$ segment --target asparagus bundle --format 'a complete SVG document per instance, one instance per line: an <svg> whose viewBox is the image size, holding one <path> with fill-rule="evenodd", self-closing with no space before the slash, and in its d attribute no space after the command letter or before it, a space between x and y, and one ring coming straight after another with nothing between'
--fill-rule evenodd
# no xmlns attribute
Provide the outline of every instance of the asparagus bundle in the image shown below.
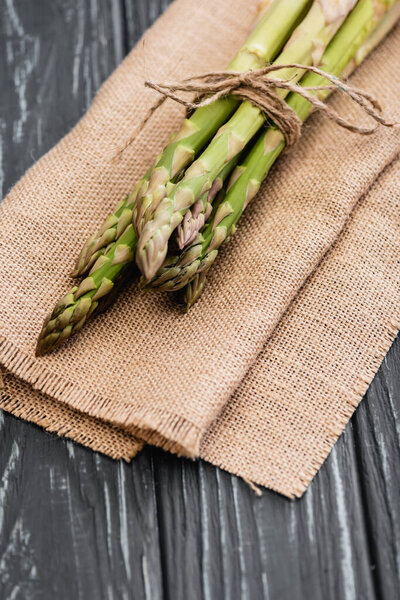
<svg viewBox="0 0 400 600"><path fill-rule="evenodd" d="M189 119L185 119L180 129L156 161L154 165L137 184L131 194L119 204L97 232L87 240L79 256L72 275L76 277L89 272L89 277L83 280L79 287L75 287L58 303L50 316L46 319L35 352L39 355L49 351L81 328L87 319L105 303L104 296L110 293L133 261L138 237L132 227L132 214L135 207L134 224L139 227L146 203L157 203L164 195L170 192L181 171L188 165L224 122L233 113L239 102L235 99L227 97L217 101L206 107L197 109ZM276 56L310 5L311 0L275 0L266 11L228 68L240 71L245 71L261 67ZM119 255L123 259L115 269ZM135 208L137 202L140 209Z"/></svg>
<svg viewBox="0 0 400 600"><path fill-rule="evenodd" d="M261 134L241 165L236 168L231 179L229 190L210 221L188 248L178 256L169 257L157 274L147 285L169 291L176 291L190 284L186 292L185 302L189 308L199 297L204 287L205 275L217 257L220 246L234 234L237 223L245 208L258 191L262 182L285 146L285 139L279 130L273 125ZM325 72L337 76L353 65L354 59L359 62L368 54L361 45L374 28L378 33L381 28L376 28L380 16L390 7L386 1L374 2L370 0L360 0L343 25L335 36L322 57L321 64ZM291 94L287 102L303 122L311 112L311 104L303 97L297 94ZM326 79L314 73L307 73L299 84L304 87L319 87L327 83ZM399 16L394 9L382 25L382 29ZM330 92L331 88L312 92L324 100ZM190 283L202 273L201 281ZM367 47L372 49L371 40ZM378 39L376 32L372 39Z"/></svg>
<svg viewBox="0 0 400 600"><path fill-rule="evenodd" d="M144 226L139 237L136 255L137 264L146 278L150 279L154 276L166 257L169 239L173 231L183 219L185 213L205 191L209 189L220 171L227 163L240 153L265 122L265 117L261 110L249 102L243 102L228 122L227 121L202 153L185 172L184 176L176 185L169 196L165 197L157 206L151 219ZM318 64L323 51L355 4L357 0L343 0L338 3L328 3L323 0L315 0L308 14L292 34L281 53L275 61L274 65L282 65L300 63L305 65ZM302 69L285 68L270 74L270 78L294 82L298 81L303 73ZM279 89L276 94L283 98L287 93L286 89Z"/></svg>
<svg viewBox="0 0 400 600"><path fill-rule="evenodd" d="M231 115L240 102L232 97L226 97L219 100L208 106L197 109L189 118L184 120L180 129L172 138L162 153L157 158L154 165L136 185L134 189L106 220L98 232L88 239L77 260L73 276L83 275L111 243L118 239L132 219L136 232L140 234L144 221L148 219L159 203L173 188L173 184L198 153L209 141L220 127ZM259 68L273 60L310 4L310 0L275 0L262 17L244 44L229 65L228 69L241 72Z"/></svg>
<svg viewBox="0 0 400 600"><path fill-rule="evenodd" d="M190 164L198 153L232 114L237 107L238 102L232 96L215 101L212 105L198 108L190 118L185 120L180 130L174 137L157 161L149 177L149 181L143 181L137 193L136 202L133 212L133 221L136 232L140 235L146 222L151 219L160 202L169 194L168 186L180 172ZM309 0L280 0L270 6L264 17L256 27L238 54L228 66L228 70L244 72L250 70L259 68L273 59L279 51L301 16L310 4Z"/></svg>
<svg viewBox="0 0 400 600"><path fill-rule="evenodd" d="M169 256L150 283L152 287L173 290L184 288L187 306L192 305L201 294L207 271L217 256L220 245L231 236L245 207L254 195L286 143L277 127L271 126L265 132L257 133L265 119L259 110L245 101L233 113L239 102L229 97L197 110L184 122L181 131L139 183L133 192L107 220L101 229L86 245L77 264L76 275L90 270L89 276L65 296L46 320L38 341L37 354L48 352L81 328L92 314L99 311L131 270L138 236L131 222L132 211L142 241L141 252L150 267L147 276L160 261L160 254L155 262L151 260L151 245L159 234L160 215L167 204L171 209L166 223L168 231L160 231L166 242L174 228L171 224L180 222L190 206L194 209L186 220L185 228L181 230L181 246L189 245L182 254ZM392 19L378 21L396 0L360 0L350 16L346 18L356 0L343 0L333 4L320 0L316 1L277 59L279 64L298 61L307 66L316 60L325 71L339 75L348 65L358 64L385 34L397 17L391 10ZM279 51L308 2L275 0L241 51L243 57L255 53L260 59L259 46L263 49L263 59ZM309 115L310 103L293 93L287 101L303 121ZM235 168L229 183L215 198L215 194L234 168L241 152L253 138L255 143L239 166ZM307 87L326 83L323 77L307 73L300 82ZM278 76L299 80L304 71L300 68L282 70ZM188 125L197 114L205 115L195 133ZM191 147L191 154L179 163L182 149ZM190 197L190 202L174 203L182 194ZM179 169L175 170L173 157L178 147ZM197 160L193 160L207 143L209 144ZM317 92L323 98L331 89ZM225 124L211 140L221 123L219 117ZM264 36L267 31L272 38L266 43ZM199 226L208 219L202 231L198 234ZM371 31L370 42L362 46ZM165 187L163 192L156 191L159 185ZM344 25L335 33L344 20Z"/></svg>

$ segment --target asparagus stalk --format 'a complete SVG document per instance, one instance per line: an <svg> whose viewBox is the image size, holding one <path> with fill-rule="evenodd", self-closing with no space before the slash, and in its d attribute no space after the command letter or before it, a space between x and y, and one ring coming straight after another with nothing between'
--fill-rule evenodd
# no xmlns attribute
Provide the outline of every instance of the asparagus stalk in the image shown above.
<svg viewBox="0 0 400 600"><path fill-rule="evenodd" d="M188 312L202 294L206 281L207 271L201 271L195 274L193 278L184 286L182 298L186 312ZM211 211L210 216L212 221L218 208L223 201L227 192L235 180L238 176L238 170L240 173L240 169L235 171L235 177L231 177L227 185L223 185L217 196L213 206L211 206ZM173 257L170 263L171 267L179 261L179 257ZM140 285L144 287L146 286L146 282L142 276L140 283ZM166 272L168 280L170 273L168 267L167 267ZM199 232L199 230L194 238L197 239ZM226 241L227 243L230 239L230 235Z"/></svg>
<svg viewBox="0 0 400 600"><path fill-rule="evenodd" d="M42 355L58 346L67 338L79 331L92 314L103 309L109 295L115 288L115 283L121 281L128 270L132 269L133 253L132 249L136 243L137 237L131 223L114 245L109 250L106 254L99 257L88 277L82 280L79 286L72 288L69 293L60 300L51 314L45 321L37 343L36 355Z"/></svg>
<svg viewBox="0 0 400 600"><path fill-rule="evenodd" d="M210 189L214 180L225 165L240 153L261 127L265 120L263 113L249 102L243 102L231 118L218 132L199 158L194 161L186 171L184 177L174 188L171 194L163 199L158 205L151 220L146 223L140 234L136 254L136 262L147 280L152 279L162 264L167 254L168 241L173 231L182 220L186 212L204 192ZM274 64L281 65L293 63L300 63L306 65L319 64L323 51L355 4L356 0L343 0L334 3L323 0L315 0L308 14L295 30ZM300 79L304 71L300 69L283 68L278 72L271 73L270 78L275 79L290 80L294 82ZM287 94L287 90L280 88L277 92L283 99Z"/></svg>
<svg viewBox="0 0 400 600"><path fill-rule="evenodd" d="M198 300L202 293L205 286L207 273L208 269L207 270L198 272L194 275L193 279L190 280L183 289L183 303L187 313L193 305ZM218 194L214 204L211 208L211 220L212 220L216 212L223 201L226 194L233 182L234 178L233 177L229 180L228 184L221 188ZM179 261L179 257L174 257L170 264L172 266ZM142 277L140 285L145 287L146 281ZM166 273L168 280L169 272L167 267ZM230 236L224 241L228 242L231 236ZM198 232L196 236L197 239Z"/></svg>
<svg viewBox="0 0 400 600"><path fill-rule="evenodd" d="M100 256L105 255L110 248L115 244L125 231L128 226L132 221L132 212L134 201L138 189L145 179L149 179L150 169L138 185L136 185L131 193L115 207L114 211L106 220L97 232L90 237L86 242L76 262L75 267L71 274L72 277L77 277L83 275L88 272ZM135 246L132 250L136 247L136 239Z"/></svg>
<svg viewBox="0 0 400 600"><path fill-rule="evenodd" d="M270 169L284 148L285 142L283 135L274 125L260 136L242 164L238 166L232 175L229 189L214 216L190 247L178 257L170 257L148 286L170 291L179 290L190 283L198 274L207 272L218 254L219 247L234 233L238 220L249 202L255 195ZM358 56L361 61L366 55L364 43L373 48L366 40L370 33L376 41L379 33L384 37L389 25L377 27L382 17L396 0L389 3L384 0L360 0L331 42L322 57L321 68L327 72L337 76L343 72L348 65L354 64L354 57ZM303 121L307 118L311 110L311 104L298 94L291 94L288 99L288 103ZM307 73L300 82L304 87L320 86L326 84L326 79L313 73ZM398 16L393 8L387 16L388 21L394 23ZM330 93L331 89L315 92L322 100Z"/></svg>
<svg viewBox="0 0 400 600"><path fill-rule="evenodd" d="M349 76L381 42L391 30L400 18L400 2L397 0L380 0L374 7L374 27L364 43L358 49L355 53L352 59L344 70L342 76L345 78Z"/></svg>
<svg viewBox="0 0 400 600"><path fill-rule="evenodd" d="M234 98L224 98L208 106L197 109L190 118L184 120L180 129L172 138L164 150L157 158L154 165L137 184L131 194L119 204L97 232L87 240L78 258L72 276L78 276L86 272L109 244L118 239L132 219L136 231L140 233L144 221L148 219L165 195L171 192L173 182L234 111L240 102ZM238 71L245 71L262 67L275 57L310 4L310 0L275 0L268 8L251 33L245 43L231 62L227 69Z"/></svg>

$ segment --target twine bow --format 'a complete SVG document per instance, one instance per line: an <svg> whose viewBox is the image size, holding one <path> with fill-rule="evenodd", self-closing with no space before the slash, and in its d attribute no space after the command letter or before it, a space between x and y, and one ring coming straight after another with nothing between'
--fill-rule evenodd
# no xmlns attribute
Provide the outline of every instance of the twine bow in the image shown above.
<svg viewBox="0 0 400 600"><path fill-rule="evenodd" d="M190 111L210 104L219 99L229 96L234 96L251 103L258 108L282 131L287 146L293 145L300 138L302 123L295 110L276 94L276 89L282 89L298 94L307 100L314 110L318 110L338 125L350 131L363 135L371 135L381 125L388 127L398 127L399 123L388 121L382 114L382 108L378 100L366 91L348 84L336 77L316 67L296 63L281 65L269 65L261 69L246 72L218 71L190 77L179 82L159 83L146 80L144 85L161 93L160 99L149 109L140 125L113 158L119 157L133 141L157 109L169 98L183 105ZM364 127L347 120L331 107L325 104L314 92L324 92L329 90L337 90L344 94L361 107L376 122L371 127ZM292 68L314 73L329 81L331 85L302 86L291 81L268 77L269 74L285 68ZM196 99L191 101L178 93L196 93Z"/></svg>
<svg viewBox="0 0 400 600"><path fill-rule="evenodd" d="M295 111L281 98L275 93L278 88L299 94L309 102L314 110L319 110L338 125L353 132L364 135L371 135L380 125L391 127L398 125L385 119L382 115L382 108L378 100L367 92L346 83L316 67L294 63L282 65L269 65L261 69L245 72L210 72L203 75L194 76L177 83L157 83L146 80L145 85L159 92L163 96L151 114L168 98L184 105L190 111L210 104L216 100L228 96L234 96L250 102L266 115L283 132L287 146L292 145L300 138L302 122ZM369 127L364 127L349 121L336 112L332 107L328 106L314 94L309 93L336 89L349 97L374 119L375 124ZM285 68L293 68L312 72L328 80L331 85L304 87L290 81L267 77L272 73ZM190 102L177 92L195 92L198 98Z"/></svg>

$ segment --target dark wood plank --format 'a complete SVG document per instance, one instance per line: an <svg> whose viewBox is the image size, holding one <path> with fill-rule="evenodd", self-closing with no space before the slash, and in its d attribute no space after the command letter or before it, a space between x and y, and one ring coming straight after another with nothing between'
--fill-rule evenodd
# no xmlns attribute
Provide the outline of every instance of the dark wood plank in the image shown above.
<svg viewBox="0 0 400 600"><path fill-rule="evenodd" d="M370 541L372 559L377 586L383 598L400 598L400 338L397 339L384 361L367 394L356 413L353 422L357 457L359 462L361 489L365 507L366 523Z"/></svg>
<svg viewBox="0 0 400 600"><path fill-rule="evenodd" d="M123 463L117 463L65 441L61 442L55 437L9 417L3 417L1 430L0 491L0 598L24 600L35 599L85 599L132 598L133 589L139 598L154 599L162 598L162 589L154 477L151 456L144 455L138 459L134 469Z"/></svg>
<svg viewBox="0 0 400 600"><path fill-rule="evenodd" d="M131 465L120 464L2 413L0 417L0 599L115 599L124 598L209 599L364 599L400 597L400 505L399 500L400 432L400 342L396 342L356 415L303 498L293 503L268 490L258 499L244 482L205 463L185 461L148 447ZM1 51L0 56L0 129L3 195L27 167L69 130L86 109L97 88L154 19L165 9L170 0L58 0L0 0Z"/></svg>
<svg viewBox="0 0 400 600"><path fill-rule="evenodd" d="M3 195L31 164L58 141L77 121L89 106L95 91L120 61L124 54L124 32L122 24L122 9L119 2L109 2L105 0L83 1L63 1L51 2L43 0L29 1L2 0L0 4L1 16L1 35L0 106L2 122L1 133L2 137L4 181L2 187Z"/></svg>
<svg viewBox="0 0 400 600"><path fill-rule="evenodd" d="M127 50L133 47L145 31L167 7L171 4L172 0L123 0L125 37Z"/></svg>
<svg viewBox="0 0 400 600"><path fill-rule="evenodd" d="M353 430L349 426L326 465L318 475L309 490L300 501L293 502L266 490L261 498L257 498L244 482L207 464L182 461L161 453L155 464L157 482L161 489L158 493L159 524L163 542L161 549L165 576L170 598L184 599L191 588L202 590L196 597L215 598L332 599L375 598L374 581L357 465L354 454Z"/></svg>

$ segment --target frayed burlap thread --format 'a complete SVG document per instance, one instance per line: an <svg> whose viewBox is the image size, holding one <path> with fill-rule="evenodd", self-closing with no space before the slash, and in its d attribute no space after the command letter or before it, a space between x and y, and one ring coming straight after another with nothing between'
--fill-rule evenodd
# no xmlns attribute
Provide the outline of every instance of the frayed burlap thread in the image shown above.
<svg viewBox="0 0 400 600"><path fill-rule="evenodd" d="M0 253L0 286L8 292L0 307L0 362L8 372L6 393L3 389L0 402L6 410L107 453L129 459L140 447L135 436L180 454L203 457L256 484L268 486L289 496L299 496L323 461L372 378L399 325L398 202L396 167L383 173L400 152L399 132L394 128L380 128L371 136L356 136L317 114L304 126L299 144L283 155L242 220L233 242L222 250L209 277L202 299L187 316L180 313L171 297L127 288L108 312L93 320L82 334L47 357L35 358L33 348L44 316L71 283L68 273L77 249L144 172L181 121L184 109L175 102L165 101L116 162L109 159L159 99L158 92L143 87L143 59L146 52L146 78L153 81L178 80L223 68L247 33L255 16L257 2L177 0L146 35L145 51L140 43L102 87L89 111L68 136L31 168L0 205ZM400 40L398 27L351 78L351 86L378 91L388 121L400 119L397 84L400 79L400 64L396 53ZM328 104L353 123L357 117L357 108L337 94ZM191 53L194 38L198 51ZM367 208L359 209L366 198Z"/></svg>

